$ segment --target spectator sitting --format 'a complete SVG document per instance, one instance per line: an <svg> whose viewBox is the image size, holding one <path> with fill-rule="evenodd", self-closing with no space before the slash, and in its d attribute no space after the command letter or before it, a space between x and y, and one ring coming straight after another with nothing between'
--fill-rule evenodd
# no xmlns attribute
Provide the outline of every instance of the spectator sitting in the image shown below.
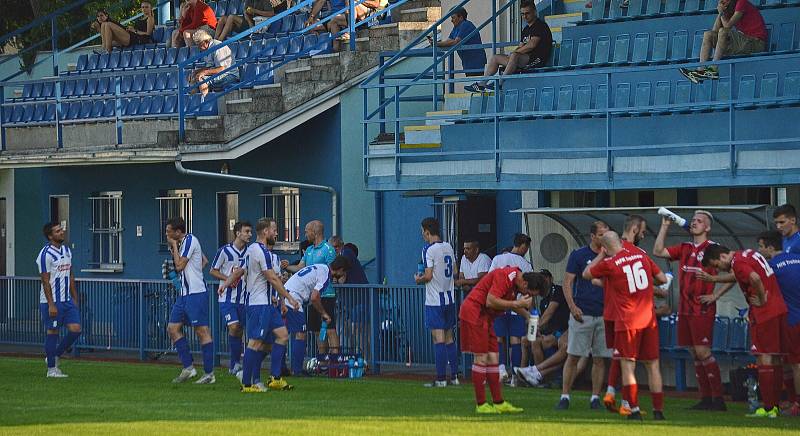
<svg viewBox="0 0 800 436"><path fill-rule="evenodd" d="M215 92L222 91L226 86L239 81L237 69L226 70L231 67L233 58L229 46L224 46L207 55L206 59L206 63L213 66L198 69L192 72L189 79L190 84L202 82L208 77L215 76L208 81L199 85L200 91L204 98L210 90ZM222 43L214 39L204 30L198 29L192 36L195 43L201 50L206 51Z"/></svg>
<svg viewBox="0 0 800 436"><path fill-rule="evenodd" d="M388 6L388 0L364 0L354 6L356 13L355 23L364 19L372 13L383 9ZM344 14L336 14L327 24L327 30L333 34L335 34L349 27L349 21L346 10ZM317 0L312 7L312 10L306 22L306 27L320 20L318 16L327 0ZM350 0L330 0L331 13L337 12L348 6ZM342 42L348 42L350 38L349 32L338 36L333 43L333 51L340 51Z"/></svg>
<svg viewBox="0 0 800 436"><path fill-rule="evenodd" d="M532 0L522 0L520 7L521 14L527 24L522 31L522 40L520 44L511 55L495 54L486 66L484 76L492 76L498 72L500 66L506 66L503 75L511 75L520 70L525 71L545 66L549 59L553 41L551 30L545 21L538 19L536 6ZM494 85L484 81L479 81L464 88L469 92L481 92L487 89L493 89Z"/></svg>
<svg viewBox="0 0 800 436"><path fill-rule="evenodd" d="M718 14L711 30L705 31L699 60L702 64L711 58L711 49L715 48L713 60L718 62L724 56L745 55L764 51L767 45L767 32L764 20L758 9L746 0L720 0L717 6ZM707 67L700 67L695 70L680 68L681 73L694 83L707 79L719 79L718 67L712 65Z"/></svg>
<svg viewBox="0 0 800 436"><path fill-rule="evenodd" d="M482 44L480 33L476 31L473 35L468 37L477 27L467 19L467 11L462 7L457 7L451 16L451 22L454 26L448 38L436 43L437 47L446 48L451 47L459 43L463 39L467 38L463 45L477 45ZM457 52L461 61L464 70L479 70L464 73L467 76L481 76L486 65L487 61L485 50L481 48L475 49L458 49Z"/></svg>
<svg viewBox="0 0 800 436"><path fill-rule="evenodd" d="M180 47L185 44L189 48L193 42L192 35L199 30L203 30L210 35L214 34L217 22L214 10L201 0L186 0L180 7L180 27L172 32L171 39L171 47Z"/></svg>
<svg viewBox="0 0 800 436"><path fill-rule="evenodd" d="M244 15L237 15L223 16L219 18L216 29L215 40L224 41L233 31L240 33L255 25L254 17L258 16L267 18L272 17L286 9L284 4L276 10L271 5L270 1L266 0L245 0Z"/></svg>
<svg viewBox="0 0 800 436"><path fill-rule="evenodd" d="M100 33L103 48L110 53L114 46L126 47L137 45L152 43L152 35L155 25L154 12L150 1L145 0L141 2L140 6L143 17L135 22L133 26L124 27L116 21L110 19L108 12L104 10L99 10L96 15L96 20L92 22L90 27L95 31Z"/></svg>
<svg viewBox="0 0 800 436"><path fill-rule="evenodd" d="M350 262L350 268L344 277L343 284L367 284L368 282L362 265L358 258L357 247L351 243L345 244L341 237L335 235L330 237L328 242L335 250L337 255L345 256Z"/></svg>

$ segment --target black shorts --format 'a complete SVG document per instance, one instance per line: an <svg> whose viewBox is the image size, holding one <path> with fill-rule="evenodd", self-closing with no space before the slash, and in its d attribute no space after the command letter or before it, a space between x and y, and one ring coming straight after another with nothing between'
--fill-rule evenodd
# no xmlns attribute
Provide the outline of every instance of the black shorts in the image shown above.
<svg viewBox="0 0 800 436"><path fill-rule="evenodd" d="M308 331L315 332L319 332L321 327L322 320L320 313L309 303L307 312L308 316L307 327ZM336 329L336 297L322 297L321 300L323 307L331 318L331 322L327 326L328 329Z"/></svg>
<svg viewBox="0 0 800 436"><path fill-rule="evenodd" d="M128 46L139 45L149 44L153 43L151 35L142 35L138 34L128 31L130 38L130 42Z"/></svg>

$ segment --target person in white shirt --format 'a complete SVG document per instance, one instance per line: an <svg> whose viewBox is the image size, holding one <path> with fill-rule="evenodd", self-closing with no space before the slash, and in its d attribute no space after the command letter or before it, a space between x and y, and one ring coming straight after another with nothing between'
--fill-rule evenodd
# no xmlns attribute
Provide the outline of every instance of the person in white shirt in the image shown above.
<svg viewBox="0 0 800 436"><path fill-rule="evenodd" d="M425 385L429 387L447 387L446 373L448 361L451 367L451 384L458 385L458 350L453 338L453 330L456 325L457 314L454 298L454 281L455 255L450 244L442 241L440 236L439 223L435 218L429 217L422 220L421 225L422 238L427 242L422 252L422 274L418 273L414 276L416 284L424 284L426 289L425 306L425 325L431 332L434 345L434 356L436 368L436 381Z"/></svg>
<svg viewBox="0 0 800 436"><path fill-rule="evenodd" d="M521 343L522 338L526 333L526 327L525 320L513 312L509 311L497 318L494 324L495 333L498 339L500 354L500 375L504 381L508 376L505 365L507 361L507 350L505 338L509 338L508 343L511 350L511 361L512 369L521 365L522 350ZM489 271L508 266L518 267L524 273L533 272L533 266L524 257L530 248L531 238L527 235L518 232L514 236L512 249L494 257L491 264ZM516 386L516 379L512 376L511 385Z"/></svg>
<svg viewBox="0 0 800 436"><path fill-rule="evenodd" d="M484 253L480 253L480 246L477 239L469 239L464 242L463 249L463 255L460 261L457 278L455 281L455 286L460 288L465 293L469 292L488 271L491 265L491 258Z"/></svg>
<svg viewBox="0 0 800 436"><path fill-rule="evenodd" d="M350 266L349 260L345 256L338 255L330 265L320 264L309 265L301 269L288 280L284 286L289 294L301 304L309 302L320 314L325 323L330 323L331 317L322 304L321 294L331 281L335 283L344 277ZM287 308L286 314L286 323L289 333L292 337L291 358L291 370L294 375L303 375L303 365L305 357L306 341L306 315L301 305L299 309Z"/></svg>
<svg viewBox="0 0 800 436"><path fill-rule="evenodd" d="M209 300L203 276L203 269L208 262L202 252L200 241L193 235L186 232L186 223L182 217L173 217L167 221L165 232L170 252L172 256L176 271L180 273L181 284L179 296L172 308L167 329L183 365L183 369L178 377L173 379L173 383L182 383L198 374L194 368L188 342L182 331L183 324L188 324L192 326L201 345L205 375L195 383L200 384L211 384L216 381L213 372L214 362L212 337L209 327Z"/></svg>

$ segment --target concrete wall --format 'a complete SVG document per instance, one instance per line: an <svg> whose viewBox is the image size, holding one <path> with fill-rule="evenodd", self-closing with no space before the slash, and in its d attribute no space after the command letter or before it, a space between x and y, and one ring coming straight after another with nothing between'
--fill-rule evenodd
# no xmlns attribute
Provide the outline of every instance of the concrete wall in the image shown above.
<svg viewBox="0 0 800 436"><path fill-rule="evenodd" d="M14 193L15 185L15 175L14 170L8 169L4 169L0 171L0 198L6 199L6 245L5 249L6 255L5 259L0 260L5 262L6 272L7 275L14 275L15 255L15 249L16 245L13 236L15 233L15 197Z"/></svg>

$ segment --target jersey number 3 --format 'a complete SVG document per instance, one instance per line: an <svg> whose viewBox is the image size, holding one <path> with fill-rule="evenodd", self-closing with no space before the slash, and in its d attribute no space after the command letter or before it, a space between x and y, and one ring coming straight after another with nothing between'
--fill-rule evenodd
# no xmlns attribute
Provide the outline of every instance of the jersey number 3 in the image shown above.
<svg viewBox="0 0 800 436"><path fill-rule="evenodd" d="M444 256L445 269L444 273L446 278L451 278L453 274L453 260L451 256Z"/></svg>
<svg viewBox="0 0 800 436"><path fill-rule="evenodd" d="M632 293L645 290L649 287L649 278L647 272L643 267L642 262L638 261L632 265L625 265L622 269L626 275L627 279L629 292Z"/></svg>

